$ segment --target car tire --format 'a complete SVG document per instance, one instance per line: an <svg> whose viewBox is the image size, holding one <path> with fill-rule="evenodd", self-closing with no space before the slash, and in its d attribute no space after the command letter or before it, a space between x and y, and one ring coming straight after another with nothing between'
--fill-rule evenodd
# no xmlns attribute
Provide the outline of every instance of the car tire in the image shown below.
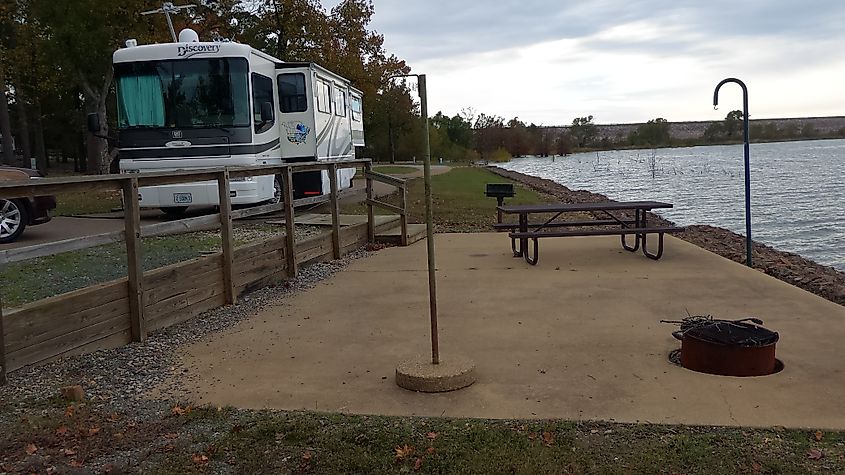
<svg viewBox="0 0 845 475"><path fill-rule="evenodd" d="M25 203L19 200L10 200L0 199L0 244L15 242L23 232L29 222L29 213Z"/></svg>
<svg viewBox="0 0 845 475"><path fill-rule="evenodd" d="M160 210L169 216L174 217L180 217L184 216L188 208L187 206L176 206L174 207L161 207Z"/></svg>

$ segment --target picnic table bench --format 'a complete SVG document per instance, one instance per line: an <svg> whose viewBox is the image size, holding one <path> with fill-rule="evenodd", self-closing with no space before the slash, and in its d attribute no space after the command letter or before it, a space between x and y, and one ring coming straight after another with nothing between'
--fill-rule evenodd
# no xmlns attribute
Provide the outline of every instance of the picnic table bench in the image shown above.
<svg viewBox="0 0 845 475"><path fill-rule="evenodd" d="M518 214L518 223L498 223L493 226L497 231L509 231L514 257L524 257L529 264L536 265L538 258L538 238L613 235L620 235L623 249L634 253L642 246L643 255L655 260L660 259L663 253L663 234L684 231L684 227L649 227L647 221L647 212L654 209L673 208L673 204L654 201L570 203L558 203L498 206L497 210L503 214ZM559 220L565 213L590 212L603 214L608 219L582 220ZM650 252L647 247L647 234L659 234L657 253ZM529 217L533 214L554 214L551 218L536 222L530 222ZM613 213L634 213L633 221L629 216L617 216ZM635 242L632 246L627 243L628 235L634 235ZM533 241L533 258L529 253L529 240ZM593 229L582 229L586 227Z"/></svg>

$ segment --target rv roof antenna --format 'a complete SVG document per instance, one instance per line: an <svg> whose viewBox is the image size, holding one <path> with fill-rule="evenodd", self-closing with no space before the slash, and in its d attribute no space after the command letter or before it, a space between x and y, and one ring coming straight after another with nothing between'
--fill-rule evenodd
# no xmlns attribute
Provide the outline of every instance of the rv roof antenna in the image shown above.
<svg viewBox="0 0 845 475"><path fill-rule="evenodd" d="M158 9L144 12L140 15L147 15L159 13L163 13L165 16L174 42L177 42L177 38L170 15L175 14L184 9L195 8L196 4L188 4L179 6L175 6L172 2L163 2L162 7Z"/></svg>

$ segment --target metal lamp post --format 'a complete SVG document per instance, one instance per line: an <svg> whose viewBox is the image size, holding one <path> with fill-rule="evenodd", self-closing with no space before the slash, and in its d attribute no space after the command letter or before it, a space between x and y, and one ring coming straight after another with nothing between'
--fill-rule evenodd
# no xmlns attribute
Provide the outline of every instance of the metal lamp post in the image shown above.
<svg viewBox="0 0 845 475"><path fill-rule="evenodd" d="M434 237L430 145L428 119L426 78L424 74L394 77L416 76L418 83L418 90L425 137L424 175L426 211L426 230L430 307L431 341L431 360L425 359L421 356L400 362L396 369L396 384L404 389L434 393L458 390L470 386L476 381L475 364L471 359L453 354L442 360L439 352Z"/></svg>
<svg viewBox="0 0 845 475"><path fill-rule="evenodd" d="M435 253L433 235L433 205L431 179L431 164L430 141L427 108L426 74L393 75L388 80L403 77L416 77L418 82L418 93L420 98L422 119L424 126L424 141L425 145L424 168L426 233L427 241L428 274L429 286L432 358L432 364L440 364L438 329L436 285L435 258Z"/></svg>
<svg viewBox="0 0 845 475"><path fill-rule="evenodd" d="M714 92L713 101L714 108L718 107L718 94L721 87L728 82L732 82L737 84L742 88L743 98L744 159L745 195L746 244L746 265L753 268L752 261L751 210L750 195L750 181L749 158L750 154L749 137L748 91L746 85L740 80L736 78L728 78L721 81L716 87Z"/></svg>

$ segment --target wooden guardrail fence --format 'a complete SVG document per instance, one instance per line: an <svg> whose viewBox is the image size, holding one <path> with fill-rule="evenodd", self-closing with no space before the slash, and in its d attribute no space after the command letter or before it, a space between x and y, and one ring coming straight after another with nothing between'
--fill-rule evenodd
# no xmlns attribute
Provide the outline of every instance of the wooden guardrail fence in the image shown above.
<svg viewBox="0 0 845 475"><path fill-rule="evenodd" d="M401 229L400 242L402 246L408 246L408 229L407 204L407 191L406 180L373 171L371 162L364 164L364 174L366 181L366 188L367 192L366 201L368 216L368 223L374 223L374 215L373 206L397 213L400 217L400 225ZM396 206L391 204L376 200L373 194L373 181L378 181L398 188L400 196L400 206ZM373 241L375 232L371 224L368 234L369 239Z"/></svg>
<svg viewBox="0 0 845 475"><path fill-rule="evenodd" d="M222 168L142 174L46 179L0 184L0 198L17 198L83 190L113 190L122 192L124 207L124 230L14 250L0 251L0 264L123 241L126 247L128 274L125 278L88 287L28 304L4 314L0 301L0 384L5 384L8 371L56 357L123 345L131 341L143 341L150 332L184 321L203 312L225 304L233 304L242 292L261 287L281 278L296 276L300 265L331 258L337 259L375 237L376 227L372 207L381 206L399 212L403 235L407 237L407 224L404 181L373 172L370 159L332 162L308 162L267 166ZM216 214L144 226L140 224L139 187L212 180L217 181L221 206ZM193 231L204 226L220 227L222 252L148 271L143 271L141 245L142 237ZM293 200L292 180L293 172L327 170L330 180L329 204L332 218L332 231L300 242L294 240L294 207L314 199ZM368 223L340 228L337 169L364 166L367 185ZM270 175L281 175L284 193L283 202L232 211L229 190L231 178ZM285 211L285 236L237 247L233 243L232 219L279 210ZM374 199L373 180L399 186L402 196L401 207L388 205Z"/></svg>

